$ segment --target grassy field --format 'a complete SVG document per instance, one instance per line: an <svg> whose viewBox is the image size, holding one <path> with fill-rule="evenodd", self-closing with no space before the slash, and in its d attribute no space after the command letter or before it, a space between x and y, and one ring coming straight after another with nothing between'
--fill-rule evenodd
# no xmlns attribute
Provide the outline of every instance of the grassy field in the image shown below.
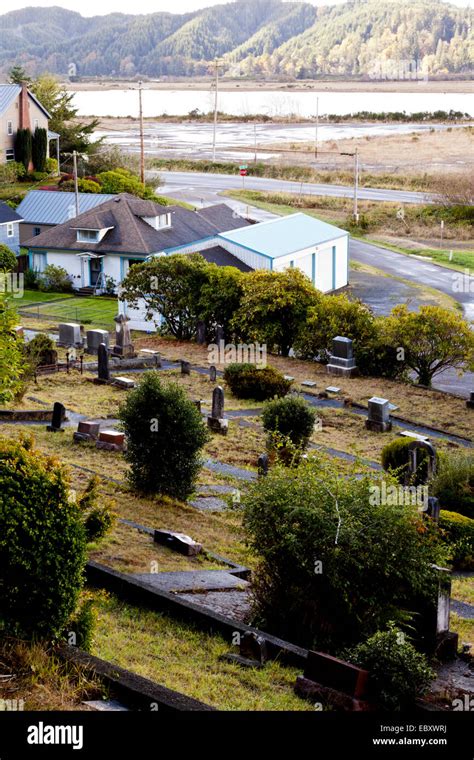
<svg viewBox="0 0 474 760"><path fill-rule="evenodd" d="M408 240L404 246L404 241L400 241L401 245L394 244L393 240L384 236L378 237L371 236L370 242L381 245L394 251L428 259L445 267L458 271L463 272L467 269L474 269L474 243L473 250L451 250L436 248L423 247L420 245L413 245L413 247L408 247ZM449 257L452 252L452 258Z"/></svg>
<svg viewBox="0 0 474 760"><path fill-rule="evenodd" d="M54 302L63 300L73 298L73 293L61 293L43 292L35 290L27 290L25 289L21 297L13 297L12 304L15 308L20 309L31 306L42 305L48 302Z"/></svg>
<svg viewBox="0 0 474 760"><path fill-rule="evenodd" d="M218 658L232 649L231 645L218 635L210 635L158 613L130 606L111 596L98 598L99 621L95 637L94 654L162 684L223 710L313 710L312 704L296 696L293 691L296 676L302 672L298 669L285 667L274 660L261 669L242 668L236 664L222 661Z"/></svg>
<svg viewBox="0 0 474 760"><path fill-rule="evenodd" d="M110 298L101 296L91 297L76 297L62 298L51 300L52 294L46 294L50 296L47 302L43 299L33 300L23 306L20 305L16 308L21 308L25 316L33 317L38 320L50 318L54 318L59 322L76 322L91 326L101 326L111 330L114 325L113 319L118 313L117 297Z"/></svg>

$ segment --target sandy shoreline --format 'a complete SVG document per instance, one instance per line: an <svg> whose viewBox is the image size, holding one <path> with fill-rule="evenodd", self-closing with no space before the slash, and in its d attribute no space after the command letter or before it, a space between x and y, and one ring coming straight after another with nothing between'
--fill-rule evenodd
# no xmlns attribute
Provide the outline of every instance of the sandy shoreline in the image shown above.
<svg viewBox="0 0 474 760"><path fill-rule="evenodd" d="M474 93L474 81L465 80L391 81L353 81L304 80L296 82L276 82L244 81L220 79L219 90L225 92L239 91L302 92L308 91L331 92L348 92L445 93ZM211 88L212 80L208 78L199 80L145 81L143 86L147 89L168 91L175 90L188 91L207 90ZM138 88L138 81L108 81L99 80L83 82L63 82L69 91L106 91Z"/></svg>

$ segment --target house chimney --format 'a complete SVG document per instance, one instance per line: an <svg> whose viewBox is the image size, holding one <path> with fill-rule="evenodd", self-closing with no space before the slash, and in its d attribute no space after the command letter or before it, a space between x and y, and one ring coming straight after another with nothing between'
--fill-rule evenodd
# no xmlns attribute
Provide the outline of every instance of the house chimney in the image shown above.
<svg viewBox="0 0 474 760"><path fill-rule="evenodd" d="M19 106L19 129L31 129L30 120L29 108L28 85L27 81L21 81L21 88Z"/></svg>

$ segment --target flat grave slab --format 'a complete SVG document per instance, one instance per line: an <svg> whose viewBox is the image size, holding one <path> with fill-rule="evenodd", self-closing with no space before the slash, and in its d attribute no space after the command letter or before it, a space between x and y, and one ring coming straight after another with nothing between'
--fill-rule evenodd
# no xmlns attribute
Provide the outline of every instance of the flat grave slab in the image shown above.
<svg viewBox="0 0 474 760"><path fill-rule="evenodd" d="M133 574L132 577L136 578L157 588L169 592L185 592L234 590L248 587L250 583L224 570L198 570L196 571L173 571L153 573Z"/></svg>
<svg viewBox="0 0 474 760"><path fill-rule="evenodd" d="M81 703L96 711L129 711L129 708L128 708L117 700L89 700Z"/></svg>
<svg viewBox="0 0 474 760"><path fill-rule="evenodd" d="M218 494L231 494L235 491L235 487L230 485L220 484L205 484L201 485L198 485L197 490L199 496Z"/></svg>
<svg viewBox="0 0 474 760"><path fill-rule="evenodd" d="M307 380L306 380L301 382L301 385L305 387L316 387L317 383L315 381Z"/></svg>
<svg viewBox="0 0 474 760"><path fill-rule="evenodd" d="M222 511L228 506L226 502L219 498L214 496L207 496L203 497L198 497L188 502L191 506L203 511Z"/></svg>
<svg viewBox="0 0 474 760"><path fill-rule="evenodd" d="M327 386L325 390L330 393L339 393L341 389L339 387L333 386Z"/></svg>
<svg viewBox="0 0 474 760"><path fill-rule="evenodd" d="M210 591L203 593L179 593L178 596L185 601L202 606L216 613L243 623L249 623L251 616L251 600L247 589L243 590L219 591Z"/></svg>
<svg viewBox="0 0 474 760"><path fill-rule="evenodd" d="M415 439L415 440L424 441L429 441L429 440L428 436L422 435L408 430L404 430L399 434L402 436Z"/></svg>

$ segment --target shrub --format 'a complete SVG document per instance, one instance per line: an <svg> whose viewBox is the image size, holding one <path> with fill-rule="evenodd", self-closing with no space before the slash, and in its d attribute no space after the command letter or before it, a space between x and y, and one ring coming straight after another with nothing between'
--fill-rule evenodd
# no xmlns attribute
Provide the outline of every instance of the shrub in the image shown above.
<svg viewBox="0 0 474 760"><path fill-rule="evenodd" d="M46 292L69 292L73 290L71 277L66 270L62 267L51 264L48 264L44 269L39 278L39 290Z"/></svg>
<svg viewBox="0 0 474 760"><path fill-rule="evenodd" d="M0 243L0 273L11 272L16 269L17 263L16 255L7 245Z"/></svg>
<svg viewBox="0 0 474 760"><path fill-rule="evenodd" d="M25 346L25 350L29 365L33 369L40 366L54 364L57 358L57 354L53 340L47 335L43 333L37 333Z"/></svg>
<svg viewBox="0 0 474 760"><path fill-rule="evenodd" d="M64 471L55 461L34 451L31 440L16 442L0 439L0 622L7 633L29 637L36 635L44 637L55 637L63 630L69 617L75 608L82 583L86 541L84 527L79 507L69 499L69 484Z"/></svg>
<svg viewBox="0 0 474 760"><path fill-rule="evenodd" d="M413 440L407 437L399 437L384 446L381 452L381 462L384 470L392 472L400 483L404 484L408 477L409 453L408 449ZM425 482L427 474L427 462L428 454L423 450L418 451L418 466L417 471L409 482L413 485L417 485Z"/></svg>
<svg viewBox="0 0 474 760"><path fill-rule="evenodd" d="M35 182L42 182L49 178L49 174L48 172L40 171L31 171L27 176L28 180Z"/></svg>
<svg viewBox="0 0 474 760"><path fill-rule="evenodd" d="M18 180L25 176L26 172L25 168L22 163L11 161L0 165L0 184L12 184Z"/></svg>
<svg viewBox="0 0 474 760"><path fill-rule="evenodd" d="M263 368L259 368L255 365L233 363L225 367L224 374L224 378L235 397L245 399L265 400L277 397L283 397L289 392L291 385L291 381L285 380L284 376L277 370L269 366Z"/></svg>
<svg viewBox="0 0 474 760"><path fill-rule="evenodd" d="M440 452L438 459L438 466L437 471L431 483L431 490L433 495L438 497L442 508L449 511L456 512L474 519L474 458L472 452L466 451L452 451L448 453Z"/></svg>
<svg viewBox="0 0 474 760"><path fill-rule="evenodd" d="M102 189L101 185L96 182L86 179L78 178L78 191L84 193L101 193ZM75 183L73 179L68 179L61 182L56 189L60 191L69 192L73 192L75 189Z"/></svg>
<svg viewBox="0 0 474 760"><path fill-rule="evenodd" d="M200 452L209 437L199 412L182 388L176 384L162 384L157 373L151 371L146 373L137 388L129 393L119 413L127 439L128 447L125 457L131 466L129 478L134 488L146 493L160 493L184 500L192 491L201 466Z"/></svg>
<svg viewBox="0 0 474 760"><path fill-rule="evenodd" d="M263 427L268 432L276 432L288 437L295 446L303 449L307 447L309 440L314 428L314 424L316 417L316 413L303 398L294 395L287 397L274 400L266 404L262 415Z"/></svg>
<svg viewBox="0 0 474 760"><path fill-rule="evenodd" d="M421 608L433 608L436 601L437 576L432 564L442 565L448 555L437 526L417 512L416 507L395 507L384 504L372 505L370 486L377 481L374 476L360 477L357 471L342 478L337 463L321 455L303 460L295 469L277 465L250 487L245 499L244 523L250 547L261 560L253 579L256 622L274 634L303 646L336 651L342 646L355 644L386 626L389 620L404 624L413 616L413 625L419 625L414 613Z"/></svg>
<svg viewBox="0 0 474 760"><path fill-rule="evenodd" d="M391 711L397 711L412 707L417 697L425 692L431 682L436 676L424 654L420 653L406 637L404 633L398 629L394 625L390 625L388 630L377 632L369 638L344 654L345 658L370 672L369 680L371 691L384 708Z"/></svg>
<svg viewBox="0 0 474 760"><path fill-rule="evenodd" d="M27 269L24 273L24 285L25 289L37 290L39 286L39 279L38 272L32 269Z"/></svg>
<svg viewBox="0 0 474 760"><path fill-rule="evenodd" d="M454 568L460 570L474 570L474 519L467 517L456 512L440 510L439 526L444 532L450 547L451 558Z"/></svg>
<svg viewBox="0 0 474 760"><path fill-rule="evenodd" d="M48 173L46 170L46 160L48 145L48 141L47 130L44 128L37 127L32 136L32 161L37 174L42 174L47 177Z"/></svg>
<svg viewBox="0 0 474 760"><path fill-rule="evenodd" d="M107 506L98 506L97 502L99 495L98 487L99 483L99 477L95 476L90 479L86 488L78 502L79 507L83 516L86 533L87 541L90 542L99 540L104 537L111 528L115 521L115 516Z"/></svg>
<svg viewBox="0 0 474 760"><path fill-rule="evenodd" d="M97 612L94 605L94 599L87 595L81 602L77 610L68 622L67 629L63 634L69 644L77 647L86 652L91 652L94 641L93 637L97 619ZM70 637L73 633L73 638Z"/></svg>
<svg viewBox="0 0 474 760"><path fill-rule="evenodd" d="M45 170L50 174L56 174L58 170L58 164L57 159L51 157L46 159L45 164Z"/></svg>

